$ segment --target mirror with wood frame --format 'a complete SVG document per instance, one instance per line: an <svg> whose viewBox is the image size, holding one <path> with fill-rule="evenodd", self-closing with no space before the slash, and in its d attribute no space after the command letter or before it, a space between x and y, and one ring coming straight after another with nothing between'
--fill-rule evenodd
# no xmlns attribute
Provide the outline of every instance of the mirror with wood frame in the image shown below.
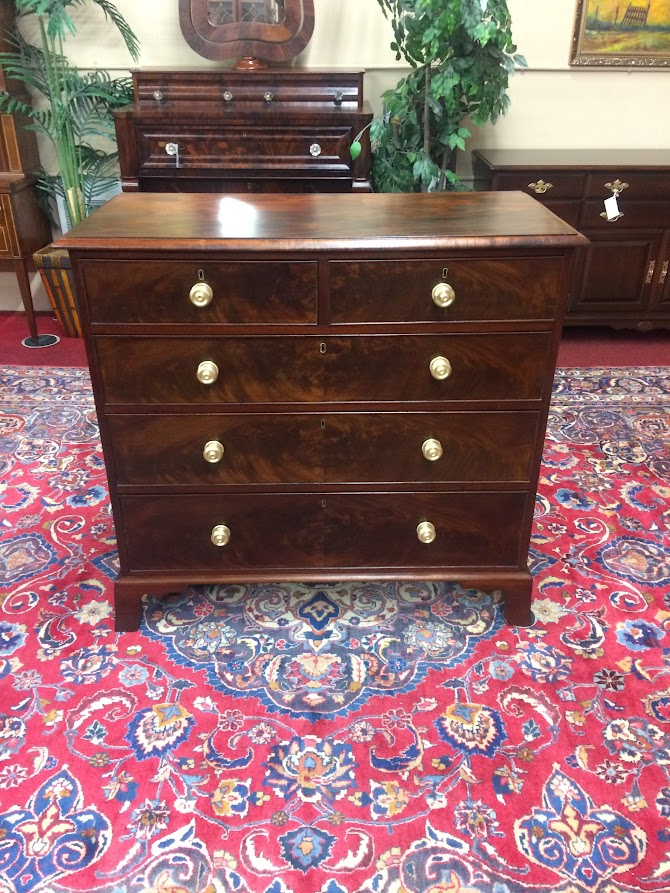
<svg viewBox="0 0 670 893"><path fill-rule="evenodd" d="M247 68L264 67L265 62L283 62L291 59L304 49L312 35L314 26L314 0L179 0L179 13L181 30L189 46L205 58L218 61L236 58L242 60L237 66Z"/></svg>

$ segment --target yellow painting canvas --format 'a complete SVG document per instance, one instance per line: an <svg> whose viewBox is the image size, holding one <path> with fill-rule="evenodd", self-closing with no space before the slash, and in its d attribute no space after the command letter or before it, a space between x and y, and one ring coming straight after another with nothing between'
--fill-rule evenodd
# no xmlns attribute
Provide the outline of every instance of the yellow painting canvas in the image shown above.
<svg viewBox="0 0 670 893"><path fill-rule="evenodd" d="M571 64L576 65L663 66L670 65L670 0L582 0L578 0L574 31Z"/></svg>

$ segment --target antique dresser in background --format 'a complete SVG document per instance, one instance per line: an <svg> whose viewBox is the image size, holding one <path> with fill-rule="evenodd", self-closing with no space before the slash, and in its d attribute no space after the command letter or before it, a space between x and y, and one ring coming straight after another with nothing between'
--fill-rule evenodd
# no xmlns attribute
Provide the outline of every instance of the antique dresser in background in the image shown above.
<svg viewBox="0 0 670 893"><path fill-rule="evenodd" d="M579 251L566 314L566 323L607 325L647 330L670 327L670 150L577 149L573 150L487 150L473 152L473 165L476 186L484 190L521 190L530 194L589 238L589 244ZM617 206L610 215L605 209L604 201L615 197Z"/></svg>
<svg viewBox="0 0 670 893"><path fill-rule="evenodd" d="M363 99L363 73L359 71L277 68L243 71L232 69L210 70L202 69L147 69L132 71L135 94L135 104L114 113L123 191L232 192L367 192L370 188L370 153L367 126L373 117L369 104ZM361 153L354 161L349 148L361 131Z"/></svg>
<svg viewBox="0 0 670 893"><path fill-rule="evenodd" d="M585 239L527 195L503 192L483 194L373 194L218 196L207 194L123 194L115 197L56 244L70 251L94 388L119 549L120 573L114 589L117 630L137 628L142 595L183 591L188 584L244 581L451 580L490 591L502 587L508 623L529 625L531 586L527 557L538 475L563 310L574 253Z"/></svg>

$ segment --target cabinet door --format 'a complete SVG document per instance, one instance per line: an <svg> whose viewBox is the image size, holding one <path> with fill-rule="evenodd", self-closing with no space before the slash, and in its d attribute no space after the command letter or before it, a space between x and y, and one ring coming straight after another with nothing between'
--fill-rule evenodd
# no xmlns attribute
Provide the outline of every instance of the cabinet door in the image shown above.
<svg viewBox="0 0 670 893"><path fill-rule="evenodd" d="M592 243L582 251L579 266L575 280L577 284L571 296L569 310L572 318L596 316L604 322L626 313L637 315L648 306L651 296L655 265L660 255L661 239L656 231L619 230L615 233L585 230L584 234Z"/></svg>
<svg viewBox="0 0 670 893"><path fill-rule="evenodd" d="M656 285L652 299L652 306L655 311L664 311L666 316L670 311L670 231L667 231L664 237L661 250L656 265L657 278Z"/></svg>

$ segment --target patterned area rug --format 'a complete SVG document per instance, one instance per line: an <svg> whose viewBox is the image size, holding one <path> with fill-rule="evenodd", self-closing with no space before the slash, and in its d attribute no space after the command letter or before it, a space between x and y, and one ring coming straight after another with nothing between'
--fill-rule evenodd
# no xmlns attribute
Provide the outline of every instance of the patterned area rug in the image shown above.
<svg viewBox="0 0 670 893"><path fill-rule="evenodd" d="M109 597L116 564L115 544L89 381L85 369L0 369L0 893L77 891L117 893L662 893L670 884L670 368L562 369L556 376L530 557L536 581L533 628L514 630L503 625L499 596L445 584L275 585L200 587L161 602L147 601L140 633L114 634Z"/></svg>

